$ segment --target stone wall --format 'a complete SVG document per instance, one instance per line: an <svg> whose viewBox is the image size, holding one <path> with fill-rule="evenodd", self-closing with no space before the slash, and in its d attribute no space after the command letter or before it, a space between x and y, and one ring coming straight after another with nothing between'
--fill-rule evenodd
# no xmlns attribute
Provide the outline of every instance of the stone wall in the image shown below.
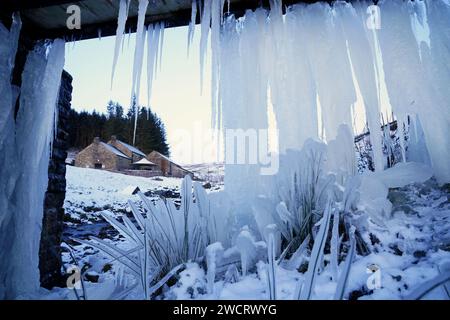
<svg viewBox="0 0 450 320"><path fill-rule="evenodd" d="M95 168L95 164L100 164L102 165L101 169L112 170L119 170L126 169L130 168L131 164L131 159L128 159L118 156L107 149L99 139L95 138L93 143L78 153L75 159L75 166L79 167L88 168Z"/></svg>
<svg viewBox="0 0 450 320"><path fill-rule="evenodd" d="M131 158L133 163L138 161L145 157L138 154L134 153L129 149L117 140L116 136L113 135L110 140L110 141L106 142L119 150L127 156Z"/></svg>
<svg viewBox="0 0 450 320"><path fill-rule="evenodd" d="M48 288L64 285L64 278L61 271L62 266L61 255L61 244L63 228L64 204L66 184L65 176L66 172L65 160L67 156L68 140L68 118L71 106L72 86L72 77L67 72L63 71L58 103L58 121L57 130L53 144L52 156L50 160L48 170L49 180L44 202L44 211L39 256L39 265L41 286Z"/></svg>
<svg viewBox="0 0 450 320"><path fill-rule="evenodd" d="M187 175L189 175L193 178L194 178L194 174L190 172L176 164L172 162L165 157L158 153L158 152L155 151L150 153L147 157L151 162L155 163L159 167L161 171L164 176L169 176L183 178Z"/></svg>

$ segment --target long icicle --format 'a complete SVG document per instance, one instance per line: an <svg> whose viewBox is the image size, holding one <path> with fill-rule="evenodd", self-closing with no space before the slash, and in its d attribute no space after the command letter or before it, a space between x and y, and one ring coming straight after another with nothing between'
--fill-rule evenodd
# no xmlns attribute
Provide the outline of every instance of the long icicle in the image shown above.
<svg viewBox="0 0 450 320"><path fill-rule="evenodd" d="M195 31L196 18L197 14L197 2L196 0L192 0L191 13L191 18L188 31L187 51L187 55L189 56L190 48L191 43L192 43Z"/></svg>
<svg viewBox="0 0 450 320"><path fill-rule="evenodd" d="M200 92L203 93L203 86L204 68L207 46L209 32L211 20L211 0L205 0L204 2L202 19L201 20L201 27L200 50Z"/></svg>
<svg viewBox="0 0 450 320"><path fill-rule="evenodd" d="M116 34L114 54L112 69L111 80L111 88L112 90L114 76L120 48L123 42L123 37L128 13L128 9L127 0L120 0L119 11L118 21L118 25L116 30Z"/></svg>
<svg viewBox="0 0 450 320"><path fill-rule="evenodd" d="M135 97L135 119L133 137L133 145L135 145L136 139L137 123L139 108L140 81L142 72L143 54L145 42L145 34L146 30L144 25L147 8L149 1L147 0L139 0L138 19L136 37L136 43L134 57L133 70L132 89L131 100L133 103L133 97Z"/></svg>

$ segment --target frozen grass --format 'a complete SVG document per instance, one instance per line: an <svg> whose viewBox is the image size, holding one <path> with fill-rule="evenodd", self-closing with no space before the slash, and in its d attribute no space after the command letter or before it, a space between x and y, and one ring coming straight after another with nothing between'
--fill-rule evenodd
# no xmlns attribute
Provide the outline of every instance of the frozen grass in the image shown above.
<svg viewBox="0 0 450 320"><path fill-rule="evenodd" d="M200 184L192 181L188 175L183 180L181 190L181 205L178 210L173 202L160 199L152 201L142 193L138 193L142 205L129 201L134 221L124 215L121 222L115 218L102 213L103 218L122 235L133 249L123 250L119 246L98 238L92 237L90 241L76 240L94 246L105 254L122 263L139 281L142 287L145 298L150 299L155 292L187 262L201 260L205 253L205 249L209 244L218 240L225 241L227 230L224 221L226 214L219 210L213 212L210 207L217 207Z"/></svg>
<svg viewBox="0 0 450 320"><path fill-rule="evenodd" d="M420 285L411 293L407 296L406 295L405 300L419 300L436 288L443 285L448 295L446 284L446 283L450 281L450 271L447 271L430 280Z"/></svg>
<svg viewBox="0 0 450 320"><path fill-rule="evenodd" d="M326 155L326 146L319 142L308 140L301 152L291 152L286 155L285 161L295 164L293 170L289 169L279 174L276 197L275 201L277 201L276 212L278 216L280 230L281 230L291 253L295 251L306 237L311 234L314 225L320 218L323 208L327 191L334 181L332 176L325 175L324 171L324 167Z"/></svg>

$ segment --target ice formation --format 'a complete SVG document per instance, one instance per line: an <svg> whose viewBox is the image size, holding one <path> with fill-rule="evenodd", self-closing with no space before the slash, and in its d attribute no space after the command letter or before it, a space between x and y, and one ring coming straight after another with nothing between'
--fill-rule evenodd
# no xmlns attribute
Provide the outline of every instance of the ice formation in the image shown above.
<svg viewBox="0 0 450 320"><path fill-rule="evenodd" d="M19 16L14 16L12 27L9 32L0 23L0 51L5 53L0 61L0 79L4 82L2 86L2 106L1 131L0 155L2 162L0 170L1 189L0 198L0 276L0 297L7 298L29 297L39 289L38 255L43 211L43 202L48 180L48 166L56 119L56 106L64 60L65 43L61 40L55 40L52 44L40 43L28 54L22 75L22 83L19 100L18 114L14 120L14 110L17 95L13 94L12 86L10 82L21 22ZM40 112L35 112L38 105Z"/></svg>
<svg viewBox="0 0 450 320"><path fill-rule="evenodd" d="M149 25L147 31L147 69L148 99L148 105L150 105L151 94L153 81L157 70L158 58L161 53L159 48L162 47L162 38L164 27L163 23L158 23L153 25Z"/></svg>
<svg viewBox="0 0 450 320"><path fill-rule="evenodd" d="M127 1L125 0L120 0L119 9L118 24L116 32L115 46L114 53L112 69L111 80L111 87L112 87L115 70L119 54L120 47L123 46L123 37L125 30L125 26L127 18L128 12L127 13L128 9Z"/></svg>
<svg viewBox="0 0 450 320"><path fill-rule="evenodd" d="M203 84L203 77L204 67L206 55L207 45L209 32L211 21L211 2L217 0L209 0L204 2L203 10L201 17L201 28L200 51L200 87L202 92Z"/></svg>
<svg viewBox="0 0 450 320"><path fill-rule="evenodd" d="M375 171L383 171L385 167L380 116L381 111L391 108L398 121L403 162L409 158L427 163L427 153L436 177L440 182L450 181L450 167L447 160L450 155L449 136L449 91L444 89L450 78L447 61L449 56L448 44L449 40L448 23L450 8L448 1L379 1L382 27L378 29L368 24L367 8L372 2L357 2L353 5L342 0L330 4L321 2L310 5L300 4L288 7L284 14L279 0L270 1L270 10L260 9L246 11L243 17L237 19L232 15L223 16L224 1L211 0L204 3L201 22L200 65L203 72L208 37L211 32L212 85L212 123L226 134L228 129L256 130L269 128L268 111L273 106L278 136L278 151L282 154L291 149L299 151L308 138L323 139L328 143L327 168L341 176L340 182L345 183L345 177L355 174L355 165L353 140L355 119L354 108L358 91L361 97L369 130ZM233 164L226 164L225 186L236 197L251 197L258 193L256 185L266 179L259 175L260 163ZM411 153L407 153L405 129L413 130ZM225 159L230 145L234 141L225 139ZM258 140L258 151L264 144L264 134ZM319 134L323 126L324 135Z"/></svg>
<svg viewBox="0 0 450 320"><path fill-rule="evenodd" d="M133 136L133 145L135 145L136 135L137 122L139 106L140 90L140 83L142 71L143 60L144 50L146 35L146 29L144 25L147 8L148 4L148 0L139 0L138 17L136 36L136 43L135 47L133 67L132 82L131 100L133 103L133 98L135 98L135 120Z"/></svg>
<svg viewBox="0 0 450 320"><path fill-rule="evenodd" d="M196 20L197 14L197 0L193 0L192 2L191 11L191 19L189 25L188 34L188 38L187 53L189 57L189 53L190 47L192 43L195 31Z"/></svg>

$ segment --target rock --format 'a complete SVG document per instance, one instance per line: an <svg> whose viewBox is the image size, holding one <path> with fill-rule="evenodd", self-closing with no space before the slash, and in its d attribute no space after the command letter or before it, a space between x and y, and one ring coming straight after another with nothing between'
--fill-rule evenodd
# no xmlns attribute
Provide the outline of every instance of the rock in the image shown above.
<svg viewBox="0 0 450 320"><path fill-rule="evenodd" d="M98 283L99 277L99 275L95 272L87 272L84 276L87 281L95 283Z"/></svg>
<svg viewBox="0 0 450 320"><path fill-rule="evenodd" d="M370 240L372 245L379 244L380 242L380 241L377 236L372 233L369 234Z"/></svg>
<svg viewBox="0 0 450 320"><path fill-rule="evenodd" d="M164 189L160 190L154 190L147 193L146 192L146 196L159 196L165 198L179 198L180 196L180 194L178 190L174 189Z"/></svg>
<svg viewBox="0 0 450 320"><path fill-rule="evenodd" d="M425 251L421 250L418 250L414 252L413 255L416 258L422 258L426 256L427 255Z"/></svg>
<svg viewBox="0 0 450 320"><path fill-rule="evenodd" d="M203 184L203 188L208 189L210 189L212 186L210 182L206 182L208 183Z"/></svg>
<svg viewBox="0 0 450 320"><path fill-rule="evenodd" d="M349 295L348 299L351 300L359 300L357 299L363 296L368 295L373 293L373 290L368 290L364 287L363 287L359 290L355 290L350 292Z"/></svg>
<svg viewBox="0 0 450 320"><path fill-rule="evenodd" d="M390 189L388 196L389 201L392 203L394 208L397 206L404 205L408 200L407 194L404 192L397 189Z"/></svg>
<svg viewBox="0 0 450 320"><path fill-rule="evenodd" d="M399 275L395 276L391 275L392 278L398 282L400 282L402 278L401 275Z"/></svg>
<svg viewBox="0 0 450 320"><path fill-rule="evenodd" d="M394 254L400 256L404 255L403 254L403 251L399 249L398 245L396 244L393 244L389 245L389 248L392 249Z"/></svg>
<svg viewBox="0 0 450 320"><path fill-rule="evenodd" d="M112 264L108 263L104 265L102 269L102 272L105 273L111 270L112 268Z"/></svg>

